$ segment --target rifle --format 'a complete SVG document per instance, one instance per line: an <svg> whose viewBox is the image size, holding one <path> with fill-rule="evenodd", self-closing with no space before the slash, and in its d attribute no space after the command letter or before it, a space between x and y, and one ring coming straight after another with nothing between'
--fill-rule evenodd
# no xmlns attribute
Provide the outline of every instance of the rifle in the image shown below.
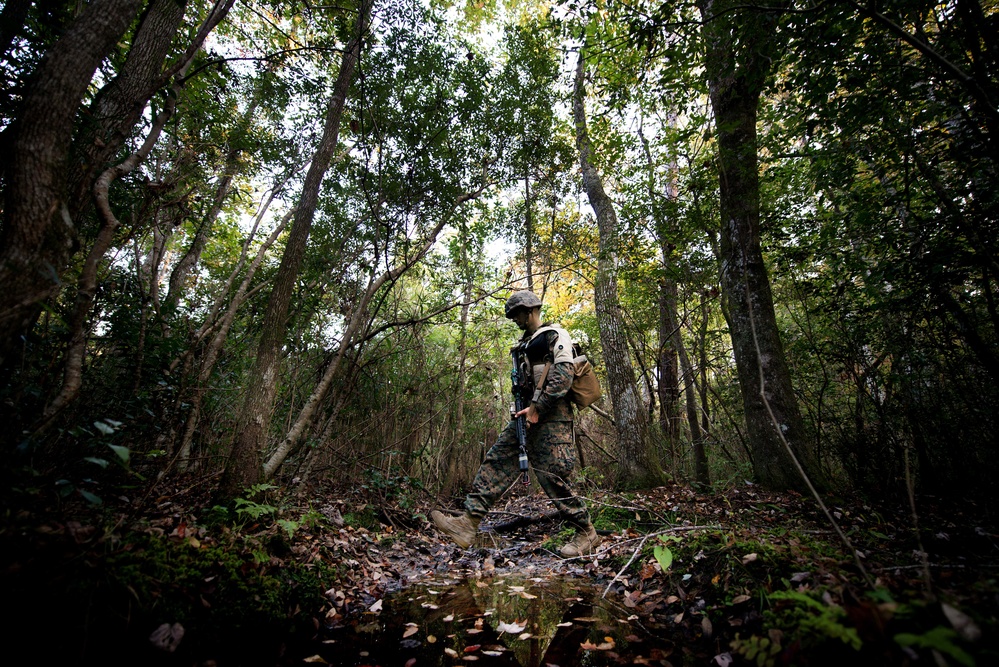
<svg viewBox="0 0 999 667"><path fill-rule="evenodd" d="M532 377L526 354L523 353L520 345L511 348L512 366L511 380L514 403L510 416L515 420L516 434L519 446L519 469L522 474L522 483L526 485L530 484L528 469L527 442L527 423L525 415L515 416L519 412L530 405L533 397Z"/></svg>

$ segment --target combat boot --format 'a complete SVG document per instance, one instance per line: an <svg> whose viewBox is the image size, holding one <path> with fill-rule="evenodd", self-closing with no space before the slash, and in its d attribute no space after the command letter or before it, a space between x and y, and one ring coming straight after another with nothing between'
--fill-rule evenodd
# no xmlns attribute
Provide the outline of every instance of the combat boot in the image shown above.
<svg viewBox="0 0 999 667"><path fill-rule="evenodd" d="M592 524L588 524L585 528L578 529L573 539L562 547L560 551L561 555L566 558L588 555L591 555L602 539L597 533Z"/></svg>
<svg viewBox="0 0 999 667"><path fill-rule="evenodd" d="M466 513L458 517L453 517L445 515L439 511L435 510L431 512L430 517L436 527L445 534L461 548L466 548L471 545L475 537L480 520Z"/></svg>

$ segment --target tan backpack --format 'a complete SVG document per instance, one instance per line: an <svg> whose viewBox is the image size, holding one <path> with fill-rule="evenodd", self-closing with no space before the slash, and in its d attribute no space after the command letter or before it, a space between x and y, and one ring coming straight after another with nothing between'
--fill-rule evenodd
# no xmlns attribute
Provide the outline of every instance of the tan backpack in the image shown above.
<svg viewBox="0 0 999 667"><path fill-rule="evenodd" d="M568 393L569 399L581 408L589 406L601 397L601 389L596 375L591 364L585 355L578 354L573 360L575 371L575 377ZM578 346L574 346L574 351L578 351Z"/></svg>
<svg viewBox="0 0 999 667"><path fill-rule="evenodd" d="M581 351L580 346L574 342L572 346L574 373L573 383L567 393L567 398L581 409L589 406L600 398L602 394L598 379L591 363ZM540 395L552 363L547 362L538 382L534 400Z"/></svg>

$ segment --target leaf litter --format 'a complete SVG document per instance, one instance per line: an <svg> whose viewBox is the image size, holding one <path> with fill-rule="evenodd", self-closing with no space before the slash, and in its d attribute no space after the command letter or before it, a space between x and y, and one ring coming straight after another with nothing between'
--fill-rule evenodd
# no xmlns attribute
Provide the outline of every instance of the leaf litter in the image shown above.
<svg viewBox="0 0 999 667"><path fill-rule="evenodd" d="M284 663L363 661L357 664L435 664L445 658L514 659L520 664L673 664L728 664L746 659L749 650L732 643L759 636L786 653L800 628L772 628L773 614L803 601L771 599L780 590L811 597L826 609L842 610L843 627L859 629L861 648L845 658L860 665L867 649L886 664L905 664L913 655L934 657L920 641L938 626L952 633L956 655L994 654L995 614L988 611L997 591L979 573L995 565L996 533L972 507L922 516L925 535L938 536L927 540L935 593L947 602L917 605L925 584L905 513L840 501L835 510L878 580L881 599L871 599L845 553L810 502L792 494L767 493L747 485L711 495L675 484L625 498L606 493L593 498L592 511L605 535L597 556L564 560L557 556L561 526L550 518L551 507L541 494L514 493L484 521L478 543L465 551L445 541L423 520L431 505L403 510L376 498L317 486L301 494L302 508L318 507L327 522L301 526L290 535L275 523L244 526L238 536L206 526L192 509L205 504L193 495L176 494L156 504L157 512L118 508L114 530L101 529L93 516L40 516L31 536L37 545L56 544L99 562L99 545L125 530L171 541L178 548L201 550L227 544L231 549L280 541L283 550L249 561L255 574L272 575L293 564L337 573L324 585L325 606L310 608L294 605L289 616L312 622L313 639L288 653ZM818 664L823 645L798 636L797 664ZM901 604L935 620L936 626L914 627L896 614ZM377 512L380 521L365 526L347 523L341 518L361 510ZM247 604L218 597L209 580L199 597L205 605ZM185 623L186 635L146 642L183 647L200 629ZM914 642L904 649L893 640L896 630L913 630ZM510 529L511 517L543 517ZM656 558L652 546L668 547L672 559ZM144 630L148 638L153 630L177 619L164 619ZM676 541L656 542L647 535L676 536Z"/></svg>

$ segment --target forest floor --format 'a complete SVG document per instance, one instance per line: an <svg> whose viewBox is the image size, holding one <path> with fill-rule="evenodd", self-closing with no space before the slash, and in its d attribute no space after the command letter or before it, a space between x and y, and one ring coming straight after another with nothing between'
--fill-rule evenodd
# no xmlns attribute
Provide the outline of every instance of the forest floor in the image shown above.
<svg viewBox="0 0 999 667"><path fill-rule="evenodd" d="M767 493L747 483L706 494L678 484L626 495L587 489L595 524L605 537L595 556L564 560L556 554L572 533L551 517L552 507L543 494L518 486L507 494L483 524L479 543L463 550L445 541L425 519L438 502L404 481L378 478L350 491L326 484L293 492L266 487L228 509L210 505L210 480L189 479L125 491L94 505L73 494L60 501L39 483L14 482L4 491L5 511L0 530L0 591L10 620L0 625L6 647L20 646L41 663L184 665L452 665L456 664L553 665L972 665L999 664L999 535L971 501L958 511L922 501L918 540L909 511L872 507L856 499L830 500L830 509L858 551L867 579L814 501L796 495Z"/></svg>

